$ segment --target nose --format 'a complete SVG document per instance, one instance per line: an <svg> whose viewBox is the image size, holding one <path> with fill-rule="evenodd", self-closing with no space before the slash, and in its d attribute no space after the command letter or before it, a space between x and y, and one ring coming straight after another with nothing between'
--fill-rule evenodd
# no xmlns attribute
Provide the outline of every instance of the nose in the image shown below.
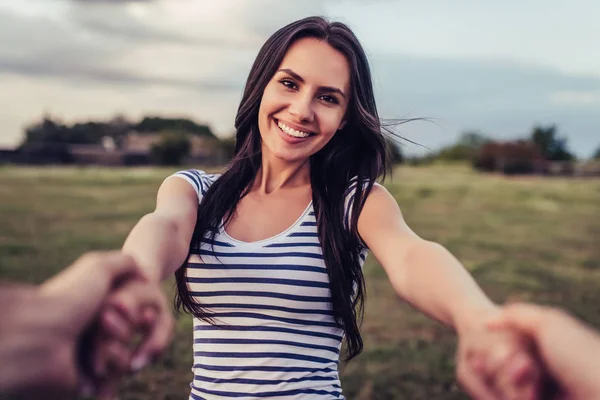
<svg viewBox="0 0 600 400"><path fill-rule="evenodd" d="M289 113L300 122L306 123L308 122L312 122L314 118L314 111L312 107L312 96L306 95L297 95L289 107Z"/></svg>

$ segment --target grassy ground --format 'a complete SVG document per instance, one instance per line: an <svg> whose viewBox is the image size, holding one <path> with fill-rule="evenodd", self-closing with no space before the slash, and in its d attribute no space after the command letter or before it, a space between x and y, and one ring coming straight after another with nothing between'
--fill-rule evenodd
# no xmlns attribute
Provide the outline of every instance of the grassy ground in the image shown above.
<svg viewBox="0 0 600 400"><path fill-rule="evenodd" d="M594 325L600 327L600 219L600 180L547 179L536 177L519 178L479 175L461 166L434 166L423 168L400 167L386 185L398 201L409 224L422 236L445 245L462 261L494 300L521 299L562 305ZM87 250L118 248L139 217L153 208L155 193L162 179L174 171L166 169L85 169L0 167L0 278L37 283L52 275ZM342 368L342 383L348 399L466 399L454 382L455 337L450 331L428 320L397 299L376 261L370 256L364 269L368 284L366 316L363 326L365 349L363 354ZM121 392L122 399L185 399L191 376L191 319L187 316L180 316L176 335L167 355L155 366L124 382ZM172 293L173 281L167 281L164 288Z"/></svg>

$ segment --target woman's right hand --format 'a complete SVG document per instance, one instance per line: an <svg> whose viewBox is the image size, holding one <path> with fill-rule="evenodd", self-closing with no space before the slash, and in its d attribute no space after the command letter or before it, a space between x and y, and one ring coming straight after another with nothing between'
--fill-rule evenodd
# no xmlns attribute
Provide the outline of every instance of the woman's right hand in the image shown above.
<svg viewBox="0 0 600 400"><path fill-rule="evenodd" d="M552 380L552 386L556 388L553 398L564 400L583 400L600 399L600 382L598 378L600 371L600 335L592 329L565 312L557 309L529 304L513 304L504 307L500 314L488 323L488 327L492 329L509 329L524 334L529 337L534 344L541 360Z"/></svg>
<svg viewBox="0 0 600 400"><path fill-rule="evenodd" d="M113 398L117 390L117 384L124 375L141 370L161 356L170 342L174 331L175 321L167 300L158 282L138 280L128 282L112 294L108 300L100 317L98 329L94 334L94 350L90 366L93 374L93 385L100 398ZM139 335L139 343L135 344L136 334Z"/></svg>

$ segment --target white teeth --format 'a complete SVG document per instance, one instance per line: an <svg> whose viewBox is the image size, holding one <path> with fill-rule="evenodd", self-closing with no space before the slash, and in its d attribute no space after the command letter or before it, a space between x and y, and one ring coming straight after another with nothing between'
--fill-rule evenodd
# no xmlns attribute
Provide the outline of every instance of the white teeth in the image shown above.
<svg viewBox="0 0 600 400"><path fill-rule="evenodd" d="M284 124L280 121L277 122L278 126L282 131L291 136L299 138L304 138L310 136L310 133L296 130Z"/></svg>

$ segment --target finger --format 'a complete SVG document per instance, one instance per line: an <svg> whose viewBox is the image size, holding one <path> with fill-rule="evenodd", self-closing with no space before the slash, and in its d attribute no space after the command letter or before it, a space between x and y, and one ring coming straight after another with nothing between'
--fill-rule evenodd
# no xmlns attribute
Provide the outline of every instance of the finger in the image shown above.
<svg viewBox="0 0 600 400"><path fill-rule="evenodd" d="M149 364L162 354L171 341L175 325L173 317L169 310L162 308L156 318L154 325L150 329L147 337L136 350L131 365L131 370L136 372L143 368Z"/></svg>
<svg viewBox="0 0 600 400"><path fill-rule="evenodd" d="M539 394L541 375L539 370L531 357L526 354L521 353L517 353L504 363L499 369L496 374L494 391L499 398L506 399L528 399Z"/></svg>
<svg viewBox="0 0 600 400"><path fill-rule="evenodd" d="M160 309L166 306L163 293L158 285L150 285L141 281L135 281L128 284L110 297L109 304L122 314L132 323L139 324L142 319L143 308L149 308Z"/></svg>
<svg viewBox="0 0 600 400"><path fill-rule="evenodd" d="M159 312L154 308L150 307L146 307L143 311L141 318L139 322L142 327L146 329L146 332L150 332L153 328L153 327L157 322L158 317L159 319Z"/></svg>
<svg viewBox="0 0 600 400"><path fill-rule="evenodd" d="M57 275L46 282L43 286L47 291L75 290L83 293L91 288L86 285L91 284L93 288L111 286L117 281L128 276L138 273L138 267L133 258L118 251L102 251L100 252L88 252L81 256L70 266Z"/></svg>
<svg viewBox="0 0 600 400"><path fill-rule="evenodd" d="M498 316L491 319L487 322L487 326L491 329L503 329L510 328L515 329L532 336L536 336L542 321L548 311L546 307L528 304L512 304L505 307Z"/></svg>
<svg viewBox="0 0 600 400"><path fill-rule="evenodd" d="M506 376L514 385L519 386L527 385L529 383L536 383L541 380L542 371L535 363L535 362L531 357L520 353L515 355L512 359L508 361L504 368L506 368Z"/></svg>
<svg viewBox="0 0 600 400"><path fill-rule="evenodd" d="M502 374L503 368L516 353L520 350L518 342L513 341L511 337L508 335L504 337L500 336L497 344L489 349L484 370L484 374L489 385L494 388L497 394L502 393L505 387L508 383L507 377Z"/></svg>
<svg viewBox="0 0 600 400"><path fill-rule="evenodd" d="M107 253L103 260L100 260L108 280L110 287L114 287L122 281L133 276L134 276L138 279L145 280L143 273L138 266L134 258L118 251Z"/></svg>
<svg viewBox="0 0 600 400"><path fill-rule="evenodd" d="M129 342L133 336L133 332L131 322L125 319L121 313L117 312L117 310L111 307L103 312L100 318L100 322L101 326L104 330L104 334L109 337L123 342Z"/></svg>
<svg viewBox="0 0 600 400"><path fill-rule="evenodd" d="M93 380L100 380L105 379L108 373L107 362L107 343L98 339L93 356L91 364L92 364Z"/></svg>
<svg viewBox="0 0 600 400"><path fill-rule="evenodd" d="M458 381L465 391L473 398L479 400L497 400L491 389L487 386L483 377L469 367L467 367L465 363L459 363L459 365L457 373Z"/></svg>
<svg viewBox="0 0 600 400"><path fill-rule="evenodd" d="M92 318L101 307L108 293L121 281L135 275L137 267L133 259L118 252L94 252L83 255L72 265L59 274L44 283L41 287L40 293L50 299L58 298L63 299L71 298L77 301L77 305L68 316L69 322L62 321L76 332L80 331L90 323Z"/></svg>
<svg viewBox="0 0 600 400"><path fill-rule="evenodd" d="M127 346L122 343L118 342L111 342L107 348L106 354L106 358L107 370L109 371L109 375L115 376L119 376L124 374L128 372L131 361L132 355L132 351Z"/></svg>
<svg viewBox="0 0 600 400"><path fill-rule="evenodd" d="M535 385L536 381L533 373L536 369L536 361L531 354L533 350L525 335L516 334L511 331L500 331L495 334L497 340L496 344L487 350L487 355L484 374L488 384L499 398L505 398L510 399L520 392L520 387L531 386ZM519 369L516 371L509 369L510 365ZM514 373L519 373L521 376L514 376ZM515 378L519 378L522 382L517 382Z"/></svg>

